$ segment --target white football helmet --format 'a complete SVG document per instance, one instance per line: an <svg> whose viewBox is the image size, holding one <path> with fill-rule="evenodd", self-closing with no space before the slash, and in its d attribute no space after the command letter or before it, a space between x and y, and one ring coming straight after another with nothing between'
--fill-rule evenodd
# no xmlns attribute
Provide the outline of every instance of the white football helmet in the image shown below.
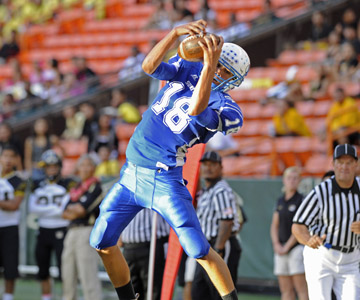
<svg viewBox="0 0 360 300"><path fill-rule="evenodd" d="M226 92L236 87L240 86L243 81L249 70L250 64L250 60L248 55L244 49L237 45L232 43L224 43L223 45L221 54L219 59L219 63L230 71L234 75L226 80L215 74L215 78L220 84L213 88L214 91L219 91Z"/></svg>

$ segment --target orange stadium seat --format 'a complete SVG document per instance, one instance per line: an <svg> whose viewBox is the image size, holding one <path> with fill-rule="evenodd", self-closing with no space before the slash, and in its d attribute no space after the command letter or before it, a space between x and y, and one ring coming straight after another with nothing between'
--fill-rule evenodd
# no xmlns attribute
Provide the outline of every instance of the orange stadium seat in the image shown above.
<svg viewBox="0 0 360 300"><path fill-rule="evenodd" d="M124 16L134 18L142 18L148 17L154 13L156 8L155 7L154 5L144 4L140 4L142 5L130 5L124 6L122 14Z"/></svg>
<svg viewBox="0 0 360 300"><path fill-rule="evenodd" d="M285 168L292 166L298 165L302 165L300 161L297 157L293 150L293 146L295 137L280 137L275 139L275 143L276 151L278 157L284 164Z"/></svg>
<svg viewBox="0 0 360 300"><path fill-rule="evenodd" d="M300 101L295 104L297 111L304 117L313 116L313 111L314 105L313 101Z"/></svg>
<svg viewBox="0 0 360 300"><path fill-rule="evenodd" d="M311 156L308 160L303 169L303 172L305 176L309 176L322 177L324 173L328 171L333 169L332 164L332 158L333 157L322 154L318 154Z"/></svg>
<svg viewBox="0 0 360 300"><path fill-rule="evenodd" d="M267 89L263 88L249 89L247 89L238 88L231 91L230 90L230 94L235 101L239 103L244 102L248 102L258 101L265 97L267 92Z"/></svg>
<svg viewBox="0 0 360 300"><path fill-rule="evenodd" d="M286 50L282 52L281 53L275 61L276 66L277 65L287 66L294 65L303 65L315 62L324 60L326 57L326 51L324 50ZM274 62L271 64L274 65Z"/></svg>
<svg viewBox="0 0 360 300"><path fill-rule="evenodd" d="M239 156L241 157L223 157L223 167L224 175L229 177L230 176L242 176L246 177L248 176L255 177L265 177L270 175L271 165L272 167L272 162L270 158L266 157L245 157Z"/></svg>
<svg viewBox="0 0 360 300"><path fill-rule="evenodd" d="M313 115L317 117L325 117L328 113L332 104L332 103L331 99L330 101L315 101L313 111Z"/></svg>

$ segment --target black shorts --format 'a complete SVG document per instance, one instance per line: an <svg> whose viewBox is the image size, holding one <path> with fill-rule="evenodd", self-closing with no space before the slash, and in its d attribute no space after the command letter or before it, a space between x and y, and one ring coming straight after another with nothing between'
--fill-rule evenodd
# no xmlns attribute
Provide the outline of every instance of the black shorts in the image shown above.
<svg viewBox="0 0 360 300"><path fill-rule="evenodd" d="M66 227L58 228L44 228L40 227L37 238L37 242L35 252L36 261L39 268L38 279L43 280L47 279L50 275L49 270L51 262L51 255L54 251L56 258L57 264L59 271L59 278L61 278L61 256L63 248L63 243L65 236L67 228Z"/></svg>
<svg viewBox="0 0 360 300"><path fill-rule="evenodd" d="M18 271L19 257L19 233L18 226L10 226L6 227L0 227L0 266L3 266L4 270L4 278L7 280L11 280L16 279L19 275Z"/></svg>

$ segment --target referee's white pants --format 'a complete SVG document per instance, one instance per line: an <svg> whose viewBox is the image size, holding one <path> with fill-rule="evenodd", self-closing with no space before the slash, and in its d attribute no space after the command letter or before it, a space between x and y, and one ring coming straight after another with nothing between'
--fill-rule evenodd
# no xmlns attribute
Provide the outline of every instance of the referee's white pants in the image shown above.
<svg viewBox="0 0 360 300"><path fill-rule="evenodd" d="M305 246L304 251L304 258L305 274L308 287L309 299L312 300L331 300L331 290L333 289L338 300L360 300L360 250L356 249L351 253L343 253L339 251L326 248L322 246L318 249L313 249L309 247Z"/></svg>

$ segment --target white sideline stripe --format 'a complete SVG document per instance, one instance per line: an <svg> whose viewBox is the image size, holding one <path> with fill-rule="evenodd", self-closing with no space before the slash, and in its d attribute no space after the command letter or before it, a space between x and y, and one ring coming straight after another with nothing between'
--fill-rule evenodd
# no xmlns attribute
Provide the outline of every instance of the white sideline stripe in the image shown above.
<svg viewBox="0 0 360 300"><path fill-rule="evenodd" d="M20 274L25 275L36 275L38 272L38 267L34 265L20 265L18 268ZM110 280L106 272L102 271L99 271L98 274L99 279L102 281L107 281L109 282ZM50 275L55 278L58 277L59 273L58 268L55 266L51 266L50 269Z"/></svg>

